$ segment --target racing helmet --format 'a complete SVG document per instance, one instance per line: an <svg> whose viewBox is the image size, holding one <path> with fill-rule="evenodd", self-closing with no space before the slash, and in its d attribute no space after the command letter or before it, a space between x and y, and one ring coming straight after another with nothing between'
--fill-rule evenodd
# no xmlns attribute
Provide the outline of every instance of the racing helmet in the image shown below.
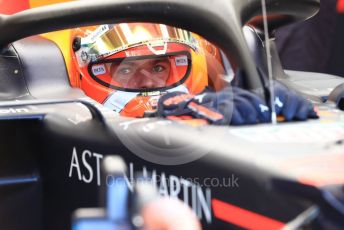
<svg viewBox="0 0 344 230"><path fill-rule="evenodd" d="M154 113L160 96L169 92L180 91L191 94L197 94L203 91L209 83L208 76L209 60L209 52L216 62L218 62L216 55L218 49L198 35L185 30L161 24L147 23L121 23L79 28L73 29L71 42L72 62L70 74L70 81L72 86L81 88L88 96L109 108L125 116L136 117L142 117Z"/></svg>

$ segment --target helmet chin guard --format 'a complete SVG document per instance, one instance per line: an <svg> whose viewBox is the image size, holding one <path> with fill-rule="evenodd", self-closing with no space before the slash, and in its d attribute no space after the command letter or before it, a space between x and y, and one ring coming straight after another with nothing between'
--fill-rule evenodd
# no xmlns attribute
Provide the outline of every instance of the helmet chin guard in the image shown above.
<svg viewBox="0 0 344 230"><path fill-rule="evenodd" d="M172 92L176 92L176 91L180 92L189 93L188 89L184 85L180 85L176 87L165 91L147 92L138 93L138 92L115 91L109 95L109 97L105 100L103 104L107 107L118 113L125 116L136 117L144 117L146 113L155 113L157 108L157 102L161 95Z"/></svg>

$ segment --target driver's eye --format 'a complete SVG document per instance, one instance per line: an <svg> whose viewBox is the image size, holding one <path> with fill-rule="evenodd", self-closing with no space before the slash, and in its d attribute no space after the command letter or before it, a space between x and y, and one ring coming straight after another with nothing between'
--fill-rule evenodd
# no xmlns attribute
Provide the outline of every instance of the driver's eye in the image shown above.
<svg viewBox="0 0 344 230"><path fill-rule="evenodd" d="M160 65L155 65L153 68L153 72L158 73L164 71L166 68L164 66Z"/></svg>
<svg viewBox="0 0 344 230"><path fill-rule="evenodd" d="M119 70L118 72L123 75L128 75L132 73L133 71L131 67L124 67L120 69Z"/></svg>

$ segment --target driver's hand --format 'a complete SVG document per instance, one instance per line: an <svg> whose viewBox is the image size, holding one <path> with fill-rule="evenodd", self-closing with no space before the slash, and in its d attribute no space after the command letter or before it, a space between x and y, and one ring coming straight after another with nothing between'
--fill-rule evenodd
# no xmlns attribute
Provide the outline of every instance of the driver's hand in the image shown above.
<svg viewBox="0 0 344 230"><path fill-rule="evenodd" d="M230 124L234 125L251 124L271 122L271 106L266 104L260 97L255 94L251 92L237 87L233 87L232 89L234 97L234 107L232 119ZM274 96L275 98L274 103L276 114L281 117L283 121L304 121L310 118L318 118L317 114L314 107L312 103L296 93L290 90L286 87L278 82L274 82Z"/></svg>
<svg viewBox="0 0 344 230"><path fill-rule="evenodd" d="M176 116L189 116L193 118L201 118L207 120L210 124L225 125L242 125L249 124L266 123L271 121L271 108L259 96L247 90L236 87L229 87L217 92L207 91L195 96L179 92L175 92L167 94L161 97L158 103L158 115L163 117ZM309 118L317 118L317 115L312 104L305 99L276 82L274 89L275 95L275 106L277 115L283 116L284 121L299 120L305 120Z"/></svg>
<svg viewBox="0 0 344 230"><path fill-rule="evenodd" d="M296 120L303 121L309 118L319 118L312 103L307 100L301 96L290 90L286 87L280 83L275 81L274 84L275 103L275 107L277 115L281 115L285 121L289 121Z"/></svg>

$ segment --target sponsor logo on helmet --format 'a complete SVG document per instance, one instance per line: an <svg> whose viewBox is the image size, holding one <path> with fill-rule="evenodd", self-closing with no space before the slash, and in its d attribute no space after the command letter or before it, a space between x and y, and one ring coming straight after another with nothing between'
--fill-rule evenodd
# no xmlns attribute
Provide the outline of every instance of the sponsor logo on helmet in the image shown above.
<svg viewBox="0 0 344 230"><path fill-rule="evenodd" d="M92 73L97 76L97 75L101 75L106 73L106 69L104 64L98 64L100 65L96 65L92 66Z"/></svg>
<svg viewBox="0 0 344 230"><path fill-rule="evenodd" d="M188 64L187 56L180 56L182 57L177 57L175 58L175 62L176 66L187 66Z"/></svg>
<svg viewBox="0 0 344 230"><path fill-rule="evenodd" d="M85 62L88 60L89 56L87 52L86 51L82 51L80 56L82 61Z"/></svg>

